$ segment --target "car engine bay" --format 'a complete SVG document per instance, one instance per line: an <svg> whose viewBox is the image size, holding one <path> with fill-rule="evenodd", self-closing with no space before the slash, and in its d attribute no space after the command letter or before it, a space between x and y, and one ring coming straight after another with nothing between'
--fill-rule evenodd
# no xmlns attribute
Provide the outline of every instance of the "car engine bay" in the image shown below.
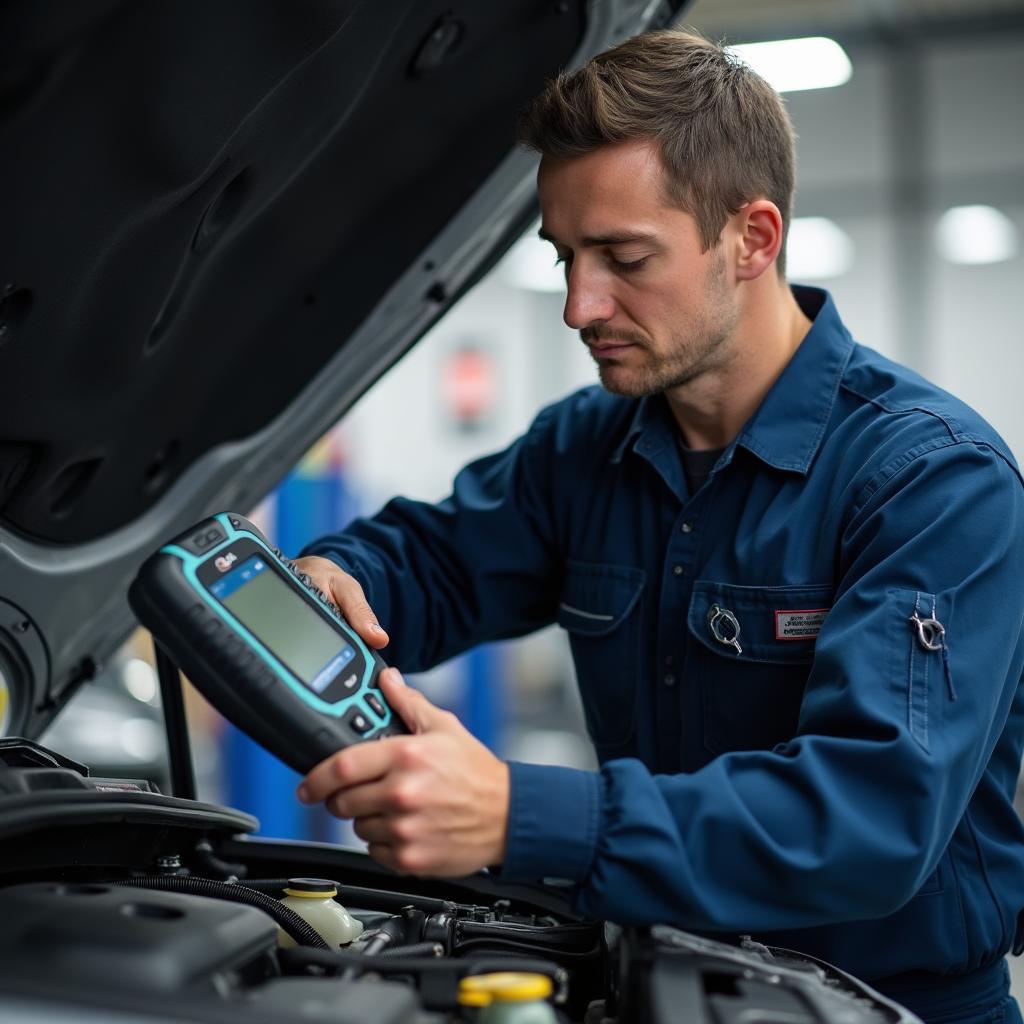
<svg viewBox="0 0 1024 1024"><path fill-rule="evenodd" d="M0 740L0 839L6 851L0 885L0 1017L21 1020L88 1020L91 1007L104 1019L278 1022L332 1021L341 1024L426 1024L477 1019L477 1010L459 1002L463 978L513 971L548 978L556 1020L586 1022L713 1021L719 1024L914 1021L909 1014L848 976L822 963L741 937L735 946L664 927L622 927L578 918L558 887L503 885L485 874L464 879L397 877L358 851L321 844L246 837L256 820L235 810L161 794L147 781L92 778L87 769L28 740ZM316 930L279 900L286 888L305 879L332 881L339 901L362 926L362 933L346 947L332 949Z"/></svg>

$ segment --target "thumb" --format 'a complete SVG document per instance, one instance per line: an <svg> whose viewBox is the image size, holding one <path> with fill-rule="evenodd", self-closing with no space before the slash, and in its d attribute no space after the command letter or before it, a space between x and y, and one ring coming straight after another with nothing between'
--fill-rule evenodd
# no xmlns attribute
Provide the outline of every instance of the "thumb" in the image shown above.
<svg viewBox="0 0 1024 1024"><path fill-rule="evenodd" d="M382 691L389 705L404 721L412 733L420 733L440 730L444 726L447 713L431 704L423 694L406 684L398 670L394 668L387 668L381 672L379 679Z"/></svg>

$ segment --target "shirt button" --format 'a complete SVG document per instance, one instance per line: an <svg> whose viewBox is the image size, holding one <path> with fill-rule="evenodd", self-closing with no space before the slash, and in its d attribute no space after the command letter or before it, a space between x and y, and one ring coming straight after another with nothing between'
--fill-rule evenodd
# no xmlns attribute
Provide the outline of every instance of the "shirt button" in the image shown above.
<svg viewBox="0 0 1024 1024"><path fill-rule="evenodd" d="M683 575L684 569L682 565L677 564L673 568L673 574L678 576Z"/></svg>
<svg viewBox="0 0 1024 1024"><path fill-rule="evenodd" d="M673 674L669 673L664 676L663 681L666 686L670 687L675 686L676 678Z"/></svg>
<svg viewBox="0 0 1024 1024"><path fill-rule="evenodd" d="M691 533L693 529L693 524L689 521L685 521L681 526L681 531L685 534Z"/></svg>

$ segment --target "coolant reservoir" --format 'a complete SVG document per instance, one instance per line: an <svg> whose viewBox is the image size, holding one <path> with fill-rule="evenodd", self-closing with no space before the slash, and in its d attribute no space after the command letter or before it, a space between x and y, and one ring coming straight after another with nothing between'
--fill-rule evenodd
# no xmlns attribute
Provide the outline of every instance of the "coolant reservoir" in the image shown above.
<svg viewBox="0 0 1024 1024"><path fill-rule="evenodd" d="M279 901L299 915L318 932L332 949L349 944L363 932L363 923L352 917L344 907L335 901L337 890L334 881L312 878L293 878L288 880L288 887L284 889L285 897ZM279 927L278 934L278 946L283 947L295 946L296 942Z"/></svg>
<svg viewBox="0 0 1024 1024"><path fill-rule="evenodd" d="M480 1008L476 1021L480 1024L557 1024L556 1014L547 1000L553 989L551 979L545 975L521 972L497 972L462 978L459 986L458 1001L465 1008Z"/></svg>

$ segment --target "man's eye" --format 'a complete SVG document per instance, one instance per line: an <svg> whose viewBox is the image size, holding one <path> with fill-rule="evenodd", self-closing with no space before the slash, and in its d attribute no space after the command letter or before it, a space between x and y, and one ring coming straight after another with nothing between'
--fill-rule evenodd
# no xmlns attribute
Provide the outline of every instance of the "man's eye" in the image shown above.
<svg viewBox="0 0 1024 1024"><path fill-rule="evenodd" d="M643 268L649 257L644 257L631 261L624 261L618 260L612 257L610 261L615 270L624 273L630 273L638 271Z"/></svg>

